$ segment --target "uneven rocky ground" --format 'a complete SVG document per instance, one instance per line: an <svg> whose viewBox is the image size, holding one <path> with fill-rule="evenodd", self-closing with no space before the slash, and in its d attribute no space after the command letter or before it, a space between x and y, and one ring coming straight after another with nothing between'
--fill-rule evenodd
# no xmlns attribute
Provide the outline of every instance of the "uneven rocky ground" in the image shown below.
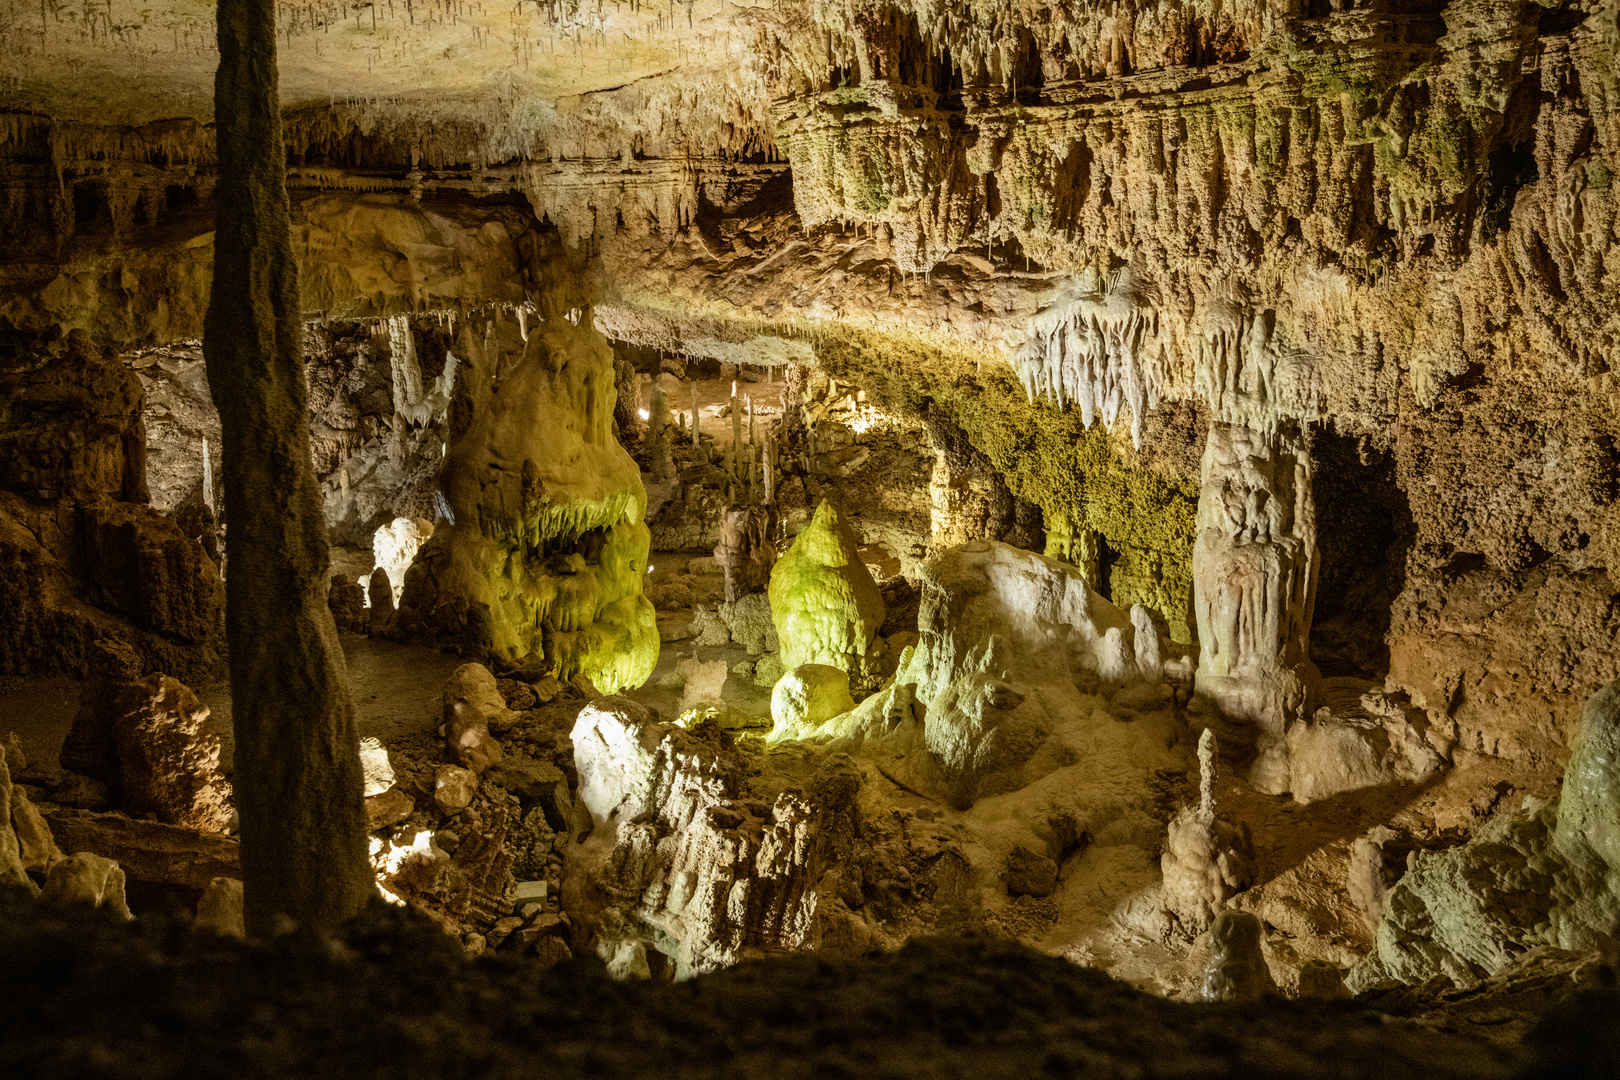
<svg viewBox="0 0 1620 1080"><path fill-rule="evenodd" d="M78 911L49 910L14 899L0 903L0 999L0 1073L13 1078L156 1078L565 1077L1027 1077L1474 1078L1607 1076L1620 1044L1620 998L1611 973L1558 1000L1523 1047L1510 1047L1352 1003L1177 1004L1143 994L1100 973L997 940L928 938L876 959L832 962L805 955L758 961L680 984L612 982L595 961L583 960L542 971L531 961L502 955L470 960L431 923L382 904L356 921L339 941L297 933L254 945L194 933L180 913L122 926Z"/></svg>

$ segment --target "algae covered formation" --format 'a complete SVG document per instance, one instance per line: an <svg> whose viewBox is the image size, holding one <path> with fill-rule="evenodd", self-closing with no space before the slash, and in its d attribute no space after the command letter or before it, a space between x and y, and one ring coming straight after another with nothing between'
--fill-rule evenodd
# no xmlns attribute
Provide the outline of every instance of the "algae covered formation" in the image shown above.
<svg viewBox="0 0 1620 1080"><path fill-rule="evenodd" d="M849 673L852 683L869 684L877 678L877 661L873 648L885 612L883 598L860 556L857 541L846 520L831 503L823 500L810 522L772 569L768 593L772 615L781 644L782 663L789 671L810 663L831 666Z"/></svg>
<svg viewBox="0 0 1620 1080"><path fill-rule="evenodd" d="M653 609L642 593L650 535L644 520L647 497L636 465L614 436L613 351L585 317L576 323L558 316L527 330L514 319L496 319L477 334L468 326L456 345L466 369L451 407L452 440L439 481L452 524L435 532L406 574L400 614L403 632L457 637L476 653L490 653L512 663L539 656L546 670L564 680L581 673L605 693L643 683L657 662L658 637Z"/></svg>

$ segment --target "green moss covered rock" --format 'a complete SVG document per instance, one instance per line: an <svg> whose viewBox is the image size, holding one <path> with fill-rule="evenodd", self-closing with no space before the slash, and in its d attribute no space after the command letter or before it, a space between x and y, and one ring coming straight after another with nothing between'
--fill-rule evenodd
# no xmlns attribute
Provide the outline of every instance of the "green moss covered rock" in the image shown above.
<svg viewBox="0 0 1620 1080"><path fill-rule="evenodd" d="M824 499L812 519L772 571L768 592L772 615L780 641L783 666L790 670L805 664L825 664L847 672L856 685L869 681L876 670L875 647L877 630L884 620L885 606L880 592L860 557L856 537L839 511Z"/></svg>

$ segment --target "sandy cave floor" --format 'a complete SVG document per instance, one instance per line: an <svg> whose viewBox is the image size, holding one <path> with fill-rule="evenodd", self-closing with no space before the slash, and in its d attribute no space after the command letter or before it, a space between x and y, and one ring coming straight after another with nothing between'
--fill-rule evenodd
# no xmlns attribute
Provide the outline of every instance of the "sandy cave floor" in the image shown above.
<svg viewBox="0 0 1620 1080"><path fill-rule="evenodd" d="M348 668L358 734L387 742L397 737L436 728L441 719L443 683L464 660L454 653L351 634L340 634ZM77 710L82 681L72 677L0 675L0 732L15 732L29 760L56 767L59 749ZM682 659L695 654L701 661L725 660L730 668L751 658L738 646L697 647L689 640L664 643L657 666L645 686L626 693L671 720L679 715L681 692L657 685ZM211 711L207 727L221 738L223 764L230 770L233 741L229 680L223 676L191 688ZM749 679L730 678L725 686L725 702L738 710L760 716L769 716L770 689L755 687ZM658 552L649 556L656 575L661 563L671 571L705 554ZM704 583L716 595L722 582L719 573L704 575Z"/></svg>

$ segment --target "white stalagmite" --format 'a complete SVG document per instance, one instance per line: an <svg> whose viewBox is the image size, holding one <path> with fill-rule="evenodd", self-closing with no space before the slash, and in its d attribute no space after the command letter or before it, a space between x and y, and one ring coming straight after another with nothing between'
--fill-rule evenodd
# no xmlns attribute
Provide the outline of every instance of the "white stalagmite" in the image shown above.
<svg viewBox="0 0 1620 1080"><path fill-rule="evenodd" d="M205 436L202 440L202 494L204 505L212 512L216 512L212 464L208 440Z"/></svg>
<svg viewBox="0 0 1620 1080"><path fill-rule="evenodd" d="M1198 819L1207 826L1215 820L1215 799L1214 792L1217 764L1217 741L1213 728L1206 728L1199 739L1197 750L1200 772L1200 796L1198 812Z"/></svg>

